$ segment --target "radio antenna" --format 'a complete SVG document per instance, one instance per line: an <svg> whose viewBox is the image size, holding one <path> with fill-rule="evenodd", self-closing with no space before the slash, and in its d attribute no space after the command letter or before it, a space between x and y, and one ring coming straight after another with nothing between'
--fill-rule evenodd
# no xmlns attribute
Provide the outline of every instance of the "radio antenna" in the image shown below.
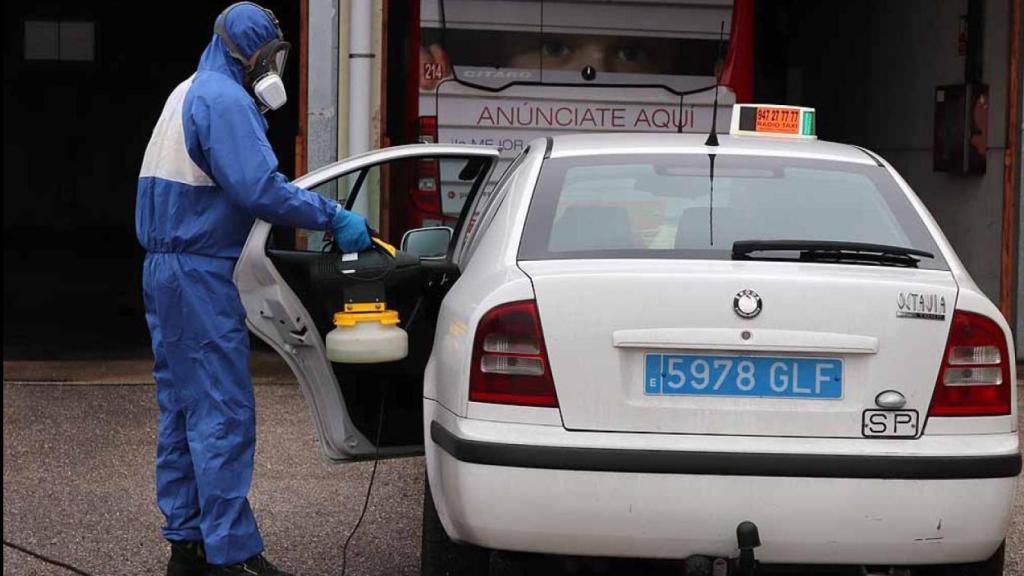
<svg viewBox="0 0 1024 576"><path fill-rule="evenodd" d="M684 110L683 108L685 95L680 95L679 98L678 114L677 121L677 133L682 134L683 120L683 116Z"/></svg>
<svg viewBox="0 0 1024 576"><path fill-rule="evenodd" d="M720 22L720 37L718 58L715 64L717 69L715 73L716 79L712 121L711 130L705 143L706 146L719 146L717 135L717 117L719 88L721 76L721 70L723 66L719 65L722 61L722 49L724 42L724 21Z"/></svg>
<svg viewBox="0 0 1024 576"><path fill-rule="evenodd" d="M705 146L719 146L717 135L717 118L719 87L720 83L722 66L718 64L722 62L722 47L724 43L724 21L720 22L720 32L719 55L716 64L716 79L712 121L711 130L705 143ZM712 152L709 156L709 174L710 178L709 205L709 242L710 246L714 246L714 222L713 218L714 198L714 168L716 155Z"/></svg>

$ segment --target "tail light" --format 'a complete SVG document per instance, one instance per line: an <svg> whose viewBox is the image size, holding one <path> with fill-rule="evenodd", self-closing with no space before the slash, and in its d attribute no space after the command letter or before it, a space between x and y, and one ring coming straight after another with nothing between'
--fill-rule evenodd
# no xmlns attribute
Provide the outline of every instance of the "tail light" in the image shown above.
<svg viewBox="0 0 1024 576"><path fill-rule="evenodd" d="M962 311L955 311L944 356L929 411L929 416L980 416L1007 415L1011 413L1011 388L1009 364L1010 360L1003 331L995 321L983 315Z"/></svg>
<svg viewBox="0 0 1024 576"><path fill-rule="evenodd" d="M440 182L439 162L435 159L417 160L417 165L414 188L411 195L414 206L419 210L439 217L441 213ZM437 143L437 116L420 116L419 121L419 128L418 141L422 143Z"/></svg>
<svg viewBox="0 0 1024 576"><path fill-rule="evenodd" d="M469 397L470 401L506 404L557 408L558 404L535 300L508 303L494 308L485 314L476 331L473 350Z"/></svg>

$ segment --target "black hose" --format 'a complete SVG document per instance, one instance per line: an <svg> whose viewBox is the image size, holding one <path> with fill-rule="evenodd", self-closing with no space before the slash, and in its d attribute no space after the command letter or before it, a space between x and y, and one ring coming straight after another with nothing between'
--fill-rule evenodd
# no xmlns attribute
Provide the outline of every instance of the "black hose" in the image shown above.
<svg viewBox="0 0 1024 576"><path fill-rule="evenodd" d="M343 546L342 555L341 576L345 576L347 568L347 554L349 546L351 542L361 525L366 514L379 462L380 449L388 388L388 382L384 381L378 420L378 427L376 433L375 449L373 465L364 500L361 512L356 523L348 535Z"/></svg>
<svg viewBox="0 0 1024 576"><path fill-rule="evenodd" d="M92 574L73 566L38 553L19 545L10 542L5 539L2 544L45 563L62 568L73 573L83 576L93 576Z"/></svg>

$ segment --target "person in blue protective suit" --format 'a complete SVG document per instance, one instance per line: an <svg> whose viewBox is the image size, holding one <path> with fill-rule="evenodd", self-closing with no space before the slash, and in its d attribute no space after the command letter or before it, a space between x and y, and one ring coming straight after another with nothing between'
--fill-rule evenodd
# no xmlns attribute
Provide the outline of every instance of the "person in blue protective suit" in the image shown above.
<svg viewBox="0 0 1024 576"><path fill-rule="evenodd" d="M232 4L216 19L214 36L202 55L197 72L171 92L146 150L138 184L136 212L136 235L146 251L143 274L144 301L155 361L154 370L160 414L156 466L157 501L166 521L162 534L172 545L167 574L177 576L209 574L284 574L262 557L264 546L247 497L252 477L255 442L254 393L248 369L250 347L243 308L233 278L233 268L256 218L278 224L333 232L336 244L345 252L358 252L371 246L366 220L330 200L292 185L278 170L278 161L266 137L267 123L262 113L280 107L287 98L280 78L288 49L274 14L253 3Z"/></svg>

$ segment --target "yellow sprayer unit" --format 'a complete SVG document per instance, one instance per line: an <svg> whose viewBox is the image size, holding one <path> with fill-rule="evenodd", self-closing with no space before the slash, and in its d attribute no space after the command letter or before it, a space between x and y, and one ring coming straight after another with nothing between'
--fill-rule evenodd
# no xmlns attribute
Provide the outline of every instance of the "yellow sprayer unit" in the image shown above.
<svg viewBox="0 0 1024 576"><path fill-rule="evenodd" d="M342 296L342 309L333 315L335 328L326 335L326 355L332 362L356 364L390 362L404 359L408 353L408 334L399 326L400 320L398 312L387 308L386 286L419 271L419 259L397 251L394 247L374 237L373 246L364 252L348 254L326 254L318 270L329 288Z"/></svg>

